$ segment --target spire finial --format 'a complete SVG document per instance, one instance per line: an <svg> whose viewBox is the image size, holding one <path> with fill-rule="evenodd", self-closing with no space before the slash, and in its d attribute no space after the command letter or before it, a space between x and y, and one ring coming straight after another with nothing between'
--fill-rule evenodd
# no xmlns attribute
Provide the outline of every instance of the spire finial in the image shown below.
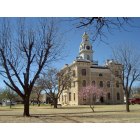
<svg viewBox="0 0 140 140"><path fill-rule="evenodd" d="M83 38L83 42L90 40L89 39L89 37L86 31L85 31L82 37Z"/></svg>

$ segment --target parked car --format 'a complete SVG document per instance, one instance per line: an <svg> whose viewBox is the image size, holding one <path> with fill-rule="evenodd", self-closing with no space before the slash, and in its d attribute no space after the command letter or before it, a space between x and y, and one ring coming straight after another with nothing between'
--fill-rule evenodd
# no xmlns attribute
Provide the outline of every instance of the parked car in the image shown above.
<svg viewBox="0 0 140 140"><path fill-rule="evenodd" d="M133 104L132 105L136 104L140 104L140 98L131 98L133 99L129 99L129 104Z"/></svg>

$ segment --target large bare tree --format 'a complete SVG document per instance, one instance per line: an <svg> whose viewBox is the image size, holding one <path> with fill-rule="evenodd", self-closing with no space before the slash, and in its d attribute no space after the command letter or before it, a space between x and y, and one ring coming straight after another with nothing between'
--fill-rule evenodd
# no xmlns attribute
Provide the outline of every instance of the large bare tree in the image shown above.
<svg viewBox="0 0 140 140"><path fill-rule="evenodd" d="M128 112L130 111L129 106L129 102L128 100L130 95L132 91L132 87L134 83L135 82L140 80L140 52L135 50L134 47L126 44L125 44L121 46L120 46L113 50L114 58L117 62L123 65L122 70L122 72L120 76L121 80L120 84L122 84L124 91L124 93L126 97L126 111Z"/></svg>
<svg viewBox="0 0 140 140"><path fill-rule="evenodd" d="M69 19L75 24L76 28L80 29L84 29L89 31L92 35L92 40L95 41L99 36L100 40L104 41L104 37L106 38L108 33L113 33L111 32L115 29L116 30L125 30L125 32L127 28L124 27L128 25L131 26L133 25L131 25L132 23L132 18L124 17L81 17L77 18Z"/></svg>
<svg viewBox="0 0 140 140"><path fill-rule="evenodd" d="M8 86L14 91L23 99L24 103L24 111L23 115L26 116L30 116L29 109L29 99L33 88L36 81L39 77L40 73L48 66L48 64L54 60L58 59L61 53L61 39L55 24L55 20L51 18L26 18L28 19L22 18L17 18L12 19L8 18L2 18L0 24L0 64L1 69L0 74L5 77L4 83Z"/></svg>

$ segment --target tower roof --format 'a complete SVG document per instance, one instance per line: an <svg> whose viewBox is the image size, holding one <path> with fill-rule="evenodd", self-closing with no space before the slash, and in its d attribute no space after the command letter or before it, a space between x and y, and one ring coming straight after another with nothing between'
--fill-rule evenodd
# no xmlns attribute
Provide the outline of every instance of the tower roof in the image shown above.
<svg viewBox="0 0 140 140"><path fill-rule="evenodd" d="M85 32L84 32L83 36L86 35L88 34Z"/></svg>
<svg viewBox="0 0 140 140"><path fill-rule="evenodd" d="M88 41L89 39L89 37L87 33L85 31L82 37L84 42L85 41Z"/></svg>

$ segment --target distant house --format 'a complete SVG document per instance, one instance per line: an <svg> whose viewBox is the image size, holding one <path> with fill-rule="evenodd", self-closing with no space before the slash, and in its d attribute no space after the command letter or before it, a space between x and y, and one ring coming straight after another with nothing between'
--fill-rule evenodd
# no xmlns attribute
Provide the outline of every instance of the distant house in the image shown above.
<svg viewBox="0 0 140 140"><path fill-rule="evenodd" d="M9 101L11 100L4 98L6 99L2 99L2 103L1 101L2 106L9 106L11 105L9 104L14 105L17 103L13 101Z"/></svg>
<svg viewBox="0 0 140 140"><path fill-rule="evenodd" d="M9 106L10 104L10 100L9 100L5 98L6 99L2 99L2 106Z"/></svg>

